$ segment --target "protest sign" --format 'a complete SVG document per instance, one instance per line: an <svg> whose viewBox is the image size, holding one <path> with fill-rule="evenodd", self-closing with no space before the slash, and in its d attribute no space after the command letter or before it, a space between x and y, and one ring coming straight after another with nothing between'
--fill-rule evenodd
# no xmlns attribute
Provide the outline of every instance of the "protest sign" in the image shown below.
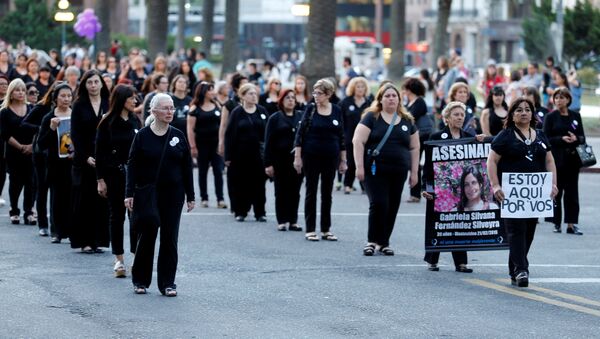
<svg viewBox="0 0 600 339"><path fill-rule="evenodd" d="M553 201L550 195L552 190L552 172L538 172L534 173L502 173L502 187L505 197L501 205L501 218L526 218L553 217Z"/></svg>
<svg viewBox="0 0 600 339"><path fill-rule="evenodd" d="M71 123L70 117L60 117L60 123L57 128L58 144L58 150L60 158L65 158L69 156L73 151L73 147L71 137L70 135Z"/></svg>

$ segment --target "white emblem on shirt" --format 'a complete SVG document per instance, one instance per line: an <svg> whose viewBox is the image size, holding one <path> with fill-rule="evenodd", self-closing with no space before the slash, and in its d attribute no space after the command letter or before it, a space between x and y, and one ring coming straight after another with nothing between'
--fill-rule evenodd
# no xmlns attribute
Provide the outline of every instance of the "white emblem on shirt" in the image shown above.
<svg viewBox="0 0 600 339"><path fill-rule="evenodd" d="M540 110L537 114L539 115L537 116L543 117L544 115L545 114L541 111Z"/></svg>
<svg viewBox="0 0 600 339"><path fill-rule="evenodd" d="M355 110L355 106L354 105L350 105L349 108L350 111L354 111Z"/></svg>
<svg viewBox="0 0 600 339"><path fill-rule="evenodd" d="M578 121L574 120L573 119L573 124L576 126L578 126Z"/></svg>
<svg viewBox="0 0 600 339"><path fill-rule="evenodd" d="M265 120L266 119L266 115L264 114L262 114L260 115L261 119Z"/></svg>
<svg viewBox="0 0 600 339"><path fill-rule="evenodd" d="M407 130L408 132L408 127L405 125L404 124L401 128L402 130L406 132Z"/></svg>
<svg viewBox="0 0 600 339"><path fill-rule="evenodd" d="M338 126L339 124L339 123L335 118L332 122L334 126Z"/></svg>
<svg viewBox="0 0 600 339"><path fill-rule="evenodd" d="M444 132L444 133L441 134L442 139L447 139L448 138L448 134Z"/></svg>
<svg viewBox="0 0 600 339"><path fill-rule="evenodd" d="M214 114L216 115L214 116L220 116L221 114L219 110L215 110Z"/></svg>
<svg viewBox="0 0 600 339"><path fill-rule="evenodd" d="M177 136L173 137L171 141L169 143L172 147L176 146L179 142L180 140Z"/></svg>
<svg viewBox="0 0 600 339"><path fill-rule="evenodd" d="M137 133L138 133L139 130L138 129L134 129L134 132Z"/></svg>
<svg viewBox="0 0 600 339"><path fill-rule="evenodd" d="M546 143L540 142L541 146L545 149L547 149L547 146L544 144Z"/></svg>

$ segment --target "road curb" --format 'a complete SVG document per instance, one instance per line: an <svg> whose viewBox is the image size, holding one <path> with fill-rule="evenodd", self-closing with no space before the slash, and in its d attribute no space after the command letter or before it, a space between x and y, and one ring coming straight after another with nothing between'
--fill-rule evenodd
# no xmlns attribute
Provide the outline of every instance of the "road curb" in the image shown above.
<svg viewBox="0 0 600 339"><path fill-rule="evenodd" d="M600 173L600 167L598 167L594 166L594 167L581 168L580 171L580 172L585 173Z"/></svg>

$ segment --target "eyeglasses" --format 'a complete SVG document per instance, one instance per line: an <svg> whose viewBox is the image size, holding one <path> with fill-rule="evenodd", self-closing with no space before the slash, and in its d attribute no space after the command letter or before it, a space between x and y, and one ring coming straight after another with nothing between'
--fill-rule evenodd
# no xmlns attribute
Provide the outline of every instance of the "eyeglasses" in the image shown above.
<svg viewBox="0 0 600 339"><path fill-rule="evenodd" d="M30 95L39 95L39 91L28 91L27 94Z"/></svg>
<svg viewBox="0 0 600 339"><path fill-rule="evenodd" d="M175 111L175 107L156 107L155 109L162 111L168 111L173 112Z"/></svg>
<svg viewBox="0 0 600 339"><path fill-rule="evenodd" d="M293 96L287 96L283 99L290 100L295 100L295 97Z"/></svg>
<svg viewBox="0 0 600 339"><path fill-rule="evenodd" d="M312 95L315 96L320 96L326 94L323 92L317 91L313 91Z"/></svg>

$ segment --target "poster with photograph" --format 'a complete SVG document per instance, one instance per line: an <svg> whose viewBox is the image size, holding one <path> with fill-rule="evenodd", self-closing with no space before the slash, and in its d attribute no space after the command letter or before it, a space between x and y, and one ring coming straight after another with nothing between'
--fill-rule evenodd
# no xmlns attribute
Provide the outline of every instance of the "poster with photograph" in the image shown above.
<svg viewBox="0 0 600 339"><path fill-rule="evenodd" d="M478 142L473 138L426 142L426 155L433 165L433 187L428 188L434 195L433 203L428 203L426 216L425 251L488 250L508 249L507 238L500 221L500 206L494 199L486 164L491 144Z"/></svg>
<svg viewBox="0 0 600 339"><path fill-rule="evenodd" d="M71 139L71 131L70 133L71 126L71 122L70 117L64 117L60 119L60 123L57 128L58 144L59 158L66 158L70 156L73 152L73 147Z"/></svg>

